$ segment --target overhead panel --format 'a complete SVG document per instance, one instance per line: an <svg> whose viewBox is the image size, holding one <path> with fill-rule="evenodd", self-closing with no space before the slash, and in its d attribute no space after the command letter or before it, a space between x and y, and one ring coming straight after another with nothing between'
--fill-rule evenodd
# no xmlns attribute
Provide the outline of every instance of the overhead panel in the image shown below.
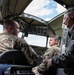
<svg viewBox="0 0 74 75"><path fill-rule="evenodd" d="M19 24L20 22L21 32L22 32L26 34L34 34L43 36L47 36L47 32L48 28L47 23L46 21L38 17L37 17L26 13L22 14L18 17L15 19L18 20Z"/></svg>

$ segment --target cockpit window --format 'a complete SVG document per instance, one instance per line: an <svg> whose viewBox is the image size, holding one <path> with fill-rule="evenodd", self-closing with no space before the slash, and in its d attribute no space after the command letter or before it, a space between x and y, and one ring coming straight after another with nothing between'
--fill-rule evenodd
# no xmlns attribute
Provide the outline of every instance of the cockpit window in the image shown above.
<svg viewBox="0 0 74 75"><path fill-rule="evenodd" d="M0 33L3 32L3 27L4 26L0 25Z"/></svg>
<svg viewBox="0 0 74 75"><path fill-rule="evenodd" d="M31 45L40 46L45 47L46 45L46 37L42 36L35 35L29 34L28 37L23 38Z"/></svg>

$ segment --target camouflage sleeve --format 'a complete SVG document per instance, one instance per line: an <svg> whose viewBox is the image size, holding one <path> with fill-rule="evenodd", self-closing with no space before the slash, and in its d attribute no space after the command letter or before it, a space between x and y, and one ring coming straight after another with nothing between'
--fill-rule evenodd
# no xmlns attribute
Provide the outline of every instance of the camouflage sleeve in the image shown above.
<svg viewBox="0 0 74 75"><path fill-rule="evenodd" d="M26 41L22 39L19 40L18 38L15 42L14 48L22 51L27 59L28 62L33 66L33 65L37 65L38 61L37 63L38 57L39 57L36 53L32 48L30 45L28 45Z"/></svg>
<svg viewBox="0 0 74 75"><path fill-rule="evenodd" d="M53 48L49 48L49 50L48 48L43 56L43 60L49 59L53 57L54 53L54 52Z"/></svg>
<svg viewBox="0 0 74 75"><path fill-rule="evenodd" d="M53 57L59 54L60 52L60 48L58 47L54 47L47 49L44 55L42 56L44 57L43 61L38 67L38 72L42 72L43 73L46 69L46 65L47 63L45 61L52 58Z"/></svg>

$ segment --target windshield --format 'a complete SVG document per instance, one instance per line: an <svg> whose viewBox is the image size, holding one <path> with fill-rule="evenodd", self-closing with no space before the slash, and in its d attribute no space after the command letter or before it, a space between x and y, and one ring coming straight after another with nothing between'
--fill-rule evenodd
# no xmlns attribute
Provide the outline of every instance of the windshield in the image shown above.
<svg viewBox="0 0 74 75"><path fill-rule="evenodd" d="M29 44L35 46L46 47L46 40L47 38L43 36L35 35L29 34L28 37L24 37L24 38L28 43ZM19 33L19 37L23 36L22 35L22 33Z"/></svg>

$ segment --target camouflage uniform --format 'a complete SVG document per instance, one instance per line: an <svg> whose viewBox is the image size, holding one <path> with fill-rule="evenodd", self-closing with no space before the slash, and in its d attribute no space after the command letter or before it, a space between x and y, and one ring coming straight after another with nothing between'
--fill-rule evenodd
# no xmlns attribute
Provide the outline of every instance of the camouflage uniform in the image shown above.
<svg viewBox="0 0 74 75"><path fill-rule="evenodd" d="M0 53L4 52L5 51L16 49L17 50L21 50L23 52L27 59L29 63L33 65L37 63L38 56L35 52L31 47L31 46L28 45L25 40L22 39L18 37L11 34L4 33L0 33Z"/></svg>
<svg viewBox="0 0 74 75"><path fill-rule="evenodd" d="M53 57L54 56L58 55L60 50L60 48L56 45L53 46L45 51L44 55L43 56L43 60L49 59Z"/></svg>
<svg viewBox="0 0 74 75"><path fill-rule="evenodd" d="M56 45L52 46L51 48L47 49L44 55L43 56L43 61L38 67L38 72L43 74L39 74L41 75L44 74L47 75L48 73L49 71L49 74L54 75L56 75L56 68L50 68L50 70L46 71L46 63L44 61L49 59L53 57L54 56L58 55L60 52L60 48Z"/></svg>

